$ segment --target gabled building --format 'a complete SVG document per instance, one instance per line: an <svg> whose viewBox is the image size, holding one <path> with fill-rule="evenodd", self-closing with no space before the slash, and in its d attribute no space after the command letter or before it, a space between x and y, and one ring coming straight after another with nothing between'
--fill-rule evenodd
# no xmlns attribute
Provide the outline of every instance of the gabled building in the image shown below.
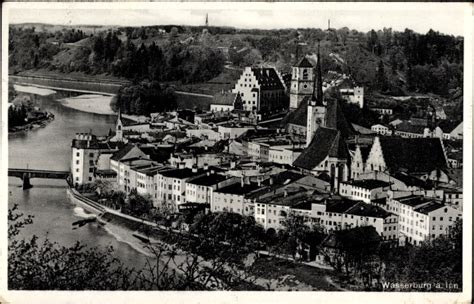
<svg viewBox="0 0 474 304"><path fill-rule="evenodd" d="M260 113L267 113L281 110L287 107L287 97L285 94L286 89L282 77L275 68L268 68L246 67L243 72L232 91L233 94L239 95L242 103L242 109L246 111Z"/></svg>
<svg viewBox="0 0 474 304"><path fill-rule="evenodd" d="M444 204L438 200L417 195L410 195L399 197L393 197L390 191L387 203L391 212L396 213L399 217L399 238L402 244L407 243L418 245L423 241L433 239L441 235L446 235L454 225L456 220L462 218L462 212Z"/></svg>
<svg viewBox="0 0 474 304"><path fill-rule="evenodd" d="M392 173L402 171L417 175L422 174L428 174L437 168L443 169L448 167L447 160L441 139L437 138L416 138L376 137L369 154L364 172L378 171Z"/></svg>
<svg viewBox="0 0 474 304"><path fill-rule="evenodd" d="M124 144L120 142L109 142L98 140L96 136L90 133L77 133L75 137L72 141L71 149L72 151L71 165L72 181L75 186L77 186L94 182L96 177L95 172L99 169L107 169L106 165L102 166L101 164L111 155L119 150ZM107 157L101 157L102 154L107 155Z"/></svg>
<svg viewBox="0 0 474 304"><path fill-rule="evenodd" d="M137 145L131 144L126 144L119 150L112 154L109 161L110 161L110 169L114 171L118 174L119 172L119 162L126 159L135 158L148 158L148 157Z"/></svg>

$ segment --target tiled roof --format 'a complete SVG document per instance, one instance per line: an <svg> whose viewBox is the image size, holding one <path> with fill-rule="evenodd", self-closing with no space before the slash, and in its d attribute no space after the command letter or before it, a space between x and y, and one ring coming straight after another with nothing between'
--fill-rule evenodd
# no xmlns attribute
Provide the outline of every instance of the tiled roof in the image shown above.
<svg viewBox="0 0 474 304"><path fill-rule="evenodd" d="M185 168L181 169L174 169L163 171L160 172L161 175L166 177L173 178L181 179L198 176L204 173L204 170L200 168L195 172L193 172L193 170L189 168Z"/></svg>
<svg viewBox="0 0 474 304"><path fill-rule="evenodd" d="M425 214L428 214L433 211L442 208L446 206L441 203L437 202L428 202L430 203L426 204L414 209L414 211Z"/></svg>
<svg viewBox="0 0 474 304"><path fill-rule="evenodd" d="M341 132L342 138L347 138L356 134L356 132L351 124L347 121L341 108L338 101L334 99L326 99L327 105L325 121L326 119L326 127L329 128L336 129Z"/></svg>
<svg viewBox="0 0 474 304"><path fill-rule="evenodd" d="M300 60L300 62L295 66L298 67L309 68L313 68L313 66L309 60L305 57Z"/></svg>
<svg viewBox="0 0 474 304"><path fill-rule="evenodd" d="M392 214L388 212L383 209L383 208L369 204L363 203L364 202L360 202L356 205L355 205L346 211L345 213L353 215L368 217L382 218L386 218Z"/></svg>
<svg viewBox="0 0 474 304"><path fill-rule="evenodd" d="M301 126L306 127L307 125L307 113L308 103L311 97L307 96L300 102L300 103L298 107L293 111L289 112L281 121L281 126L285 126L289 124L292 124Z"/></svg>
<svg viewBox="0 0 474 304"><path fill-rule="evenodd" d="M260 86L260 89L264 90L267 89L282 89L283 91L284 87L283 84L276 71L274 68L252 68L252 71L256 78Z"/></svg>
<svg viewBox="0 0 474 304"><path fill-rule="evenodd" d="M439 121L438 125L444 133L451 133L462 121L444 120L440 121Z"/></svg>
<svg viewBox="0 0 474 304"><path fill-rule="evenodd" d="M354 186L359 187L366 189L370 189L369 190L378 188L383 187L387 187L391 184L390 183L379 180L369 179L365 180L356 180L351 182L350 184Z"/></svg>
<svg viewBox="0 0 474 304"><path fill-rule="evenodd" d="M90 149L109 150L113 150L121 148L124 144L125 143L119 142L102 142L95 140L89 140L73 139L72 143L72 147L79 149Z"/></svg>
<svg viewBox="0 0 474 304"><path fill-rule="evenodd" d="M111 160L115 160L116 161L120 160L129 153L132 149L136 147L135 145L131 144L127 144L121 149L112 155Z"/></svg>
<svg viewBox="0 0 474 304"><path fill-rule="evenodd" d="M214 192L228 194L241 195L245 195L250 193L250 192L260 188L261 187L256 184L244 184L242 188L241 183L236 183L229 185L219 189L214 190Z"/></svg>
<svg viewBox="0 0 474 304"><path fill-rule="evenodd" d="M425 126L413 124L405 121L396 126L396 131L411 133L419 134L423 134L426 127Z"/></svg>
<svg viewBox="0 0 474 304"><path fill-rule="evenodd" d="M426 182L418 178L407 174L402 172L395 172L395 173L391 175L396 179L404 183L405 185L410 186L414 186L422 188L427 188L427 186L428 186Z"/></svg>
<svg viewBox="0 0 474 304"><path fill-rule="evenodd" d="M344 213L345 212L359 203L358 201L349 200L347 199L342 198L340 199L336 199L328 200L326 203L326 212L340 213Z"/></svg>
<svg viewBox="0 0 474 304"><path fill-rule="evenodd" d="M447 167L447 164L440 138L407 138L385 137L380 137L380 142L385 163L390 171L395 172L404 169L410 172L416 172L420 173L425 172L430 172L435 169L438 168L442 169Z"/></svg>
<svg viewBox="0 0 474 304"><path fill-rule="evenodd" d="M338 130L321 127L316 130L316 132L310 144L295 161L293 165L304 169L311 170L320 164L327 156L336 157L340 159L349 159L349 154L345 143Z"/></svg>
<svg viewBox="0 0 474 304"><path fill-rule="evenodd" d="M191 179L186 182L197 185L206 186L211 186L216 184L227 179L227 177L223 175L217 174L211 174L207 175L208 174L200 176Z"/></svg>

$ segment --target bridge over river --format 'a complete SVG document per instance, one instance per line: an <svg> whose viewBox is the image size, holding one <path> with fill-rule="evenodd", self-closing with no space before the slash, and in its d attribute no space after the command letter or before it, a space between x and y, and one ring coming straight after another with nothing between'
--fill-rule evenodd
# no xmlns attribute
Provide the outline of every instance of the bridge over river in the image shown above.
<svg viewBox="0 0 474 304"><path fill-rule="evenodd" d="M67 180L70 174L70 171L59 171L47 170L16 168L8 168L8 176L21 178L23 182L23 189L25 190L31 188L32 186L30 182L31 178L54 179L62 179Z"/></svg>

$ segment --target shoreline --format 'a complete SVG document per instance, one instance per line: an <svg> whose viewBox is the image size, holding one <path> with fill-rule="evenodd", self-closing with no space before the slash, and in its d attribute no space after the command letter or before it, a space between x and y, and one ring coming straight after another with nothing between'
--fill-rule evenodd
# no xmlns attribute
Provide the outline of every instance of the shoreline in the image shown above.
<svg viewBox="0 0 474 304"><path fill-rule="evenodd" d="M42 120L36 121L20 126L12 127L13 128L8 128L8 136L13 135L15 135L28 132L28 131L32 131L37 129L45 127L56 118L54 116L51 112L47 112L48 117Z"/></svg>

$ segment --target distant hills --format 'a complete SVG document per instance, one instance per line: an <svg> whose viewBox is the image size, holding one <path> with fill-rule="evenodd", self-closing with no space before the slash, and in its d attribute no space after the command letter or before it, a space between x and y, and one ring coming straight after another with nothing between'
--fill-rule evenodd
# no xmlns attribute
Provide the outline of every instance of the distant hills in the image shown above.
<svg viewBox="0 0 474 304"><path fill-rule="evenodd" d="M10 25L9 58L10 71L15 73L40 69L68 73L72 72L134 80L146 79L164 82L180 82L189 88L213 79L228 79L229 70L237 71L244 66L274 66L283 73L289 73L292 65L301 57L315 52L319 43L321 48L324 72L332 70L342 74L351 75L355 82L366 87L366 92L390 95L406 95L421 93L432 93L449 99L463 87L463 38L446 35L433 31L423 34L416 33L408 29L402 32L385 29L377 31L361 32L346 28L325 30L312 28L271 30L248 30L227 27L179 26L172 25L136 27L82 25L78 26L26 23Z"/></svg>

